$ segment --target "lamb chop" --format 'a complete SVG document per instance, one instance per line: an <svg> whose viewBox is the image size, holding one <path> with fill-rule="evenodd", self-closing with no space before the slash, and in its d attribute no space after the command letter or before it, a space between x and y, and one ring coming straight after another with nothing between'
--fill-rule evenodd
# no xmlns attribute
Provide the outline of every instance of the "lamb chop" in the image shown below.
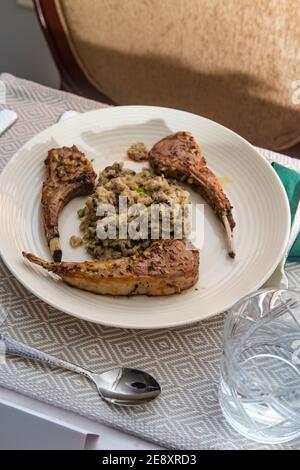
<svg viewBox="0 0 300 470"><path fill-rule="evenodd" d="M187 181L195 191L200 193L212 208L223 224L226 231L229 249L229 256L235 258L235 251L233 245L233 230L235 226L235 222L232 215L232 207L228 198L224 192L220 183L212 171L207 166L206 161L197 142L190 132L181 131L162 139L153 146L149 153L149 160L152 167L157 174L163 174L167 177L174 178L181 181Z"/></svg>
<svg viewBox="0 0 300 470"><path fill-rule="evenodd" d="M179 293L195 284L198 278L199 252L182 240L168 239L153 242L145 252L139 257L125 257L114 260L77 262L63 262L59 263L46 261L32 254L23 252L23 256L31 262L41 266L47 270L56 274L65 282L72 286L95 293L123 296L142 295L155 296L168 295Z"/></svg>
<svg viewBox="0 0 300 470"><path fill-rule="evenodd" d="M80 195L89 195L93 190L96 176L91 163L74 144L70 149L69 147L55 148L50 150L45 161L48 173L47 178L42 187L42 210L44 226L47 239L51 254L55 262L60 262L62 257L62 253L59 241L58 220L59 214L62 208L73 198Z"/></svg>

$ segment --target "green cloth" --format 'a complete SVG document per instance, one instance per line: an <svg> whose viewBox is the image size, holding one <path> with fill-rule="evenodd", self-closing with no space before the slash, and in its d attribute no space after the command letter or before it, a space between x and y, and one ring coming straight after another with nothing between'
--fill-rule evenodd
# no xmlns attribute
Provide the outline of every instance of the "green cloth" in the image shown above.
<svg viewBox="0 0 300 470"><path fill-rule="evenodd" d="M300 198L300 173L285 167L273 161L272 165L284 186L287 194L290 206L291 214L291 222L293 223L294 218L295 214ZM289 253L288 257L288 261L295 261L300 262L300 234L299 234Z"/></svg>

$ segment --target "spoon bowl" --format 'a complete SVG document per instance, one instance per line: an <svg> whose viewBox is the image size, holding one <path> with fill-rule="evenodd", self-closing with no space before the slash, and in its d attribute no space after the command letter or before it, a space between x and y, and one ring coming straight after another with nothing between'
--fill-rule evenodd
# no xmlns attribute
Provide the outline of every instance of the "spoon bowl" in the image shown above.
<svg viewBox="0 0 300 470"><path fill-rule="evenodd" d="M93 380L101 397L107 402L119 405L134 405L146 403L158 397L161 392L160 384L148 373L137 369L119 367L100 374L91 374L91 380Z"/></svg>

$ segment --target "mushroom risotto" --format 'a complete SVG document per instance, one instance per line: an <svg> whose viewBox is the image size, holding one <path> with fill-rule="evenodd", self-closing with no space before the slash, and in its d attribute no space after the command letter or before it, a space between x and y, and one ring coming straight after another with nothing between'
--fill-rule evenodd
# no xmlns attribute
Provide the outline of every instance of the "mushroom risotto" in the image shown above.
<svg viewBox="0 0 300 470"><path fill-rule="evenodd" d="M119 257L142 254L150 244L152 238L168 238L163 235L162 213L168 212L169 216L168 230L174 237L175 225L177 231L178 223L183 230L183 207L189 204L189 193L174 181L167 179L163 176L154 176L149 169L143 169L139 174L130 169L123 168L123 163L115 163L111 166L107 166L100 174L98 183L93 194L88 197L84 208L78 210L78 216L83 219L80 224L80 229L82 233L82 241L88 251L94 258L101 259L119 258ZM103 229L107 229L112 220L113 216L115 221L111 226L115 235L104 238L99 236L99 222ZM127 202L127 208L124 213L120 197ZM133 236L128 228L133 221L135 229ZM125 236L121 225L126 217L126 229ZM159 213L153 211L153 205L159 205ZM141 229L142 224L146 225L146 234ZM176 232L176 238L184 238L179 236Z"/></svg>

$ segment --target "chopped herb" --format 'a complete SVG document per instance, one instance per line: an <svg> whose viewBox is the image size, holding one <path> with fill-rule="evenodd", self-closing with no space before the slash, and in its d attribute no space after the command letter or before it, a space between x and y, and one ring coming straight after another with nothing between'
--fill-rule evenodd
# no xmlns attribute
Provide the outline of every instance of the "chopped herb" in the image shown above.
<svg viewBox="0 0 300 470"><path fill-rule="evenodd" d="M81 218L84 216L84 208L80 208L77 212L78 217Z"/></svg>
<svg viewBox="0 0 300 470"><path fill-rule="evenodd" d="M145 190L141 187L136 187L135 190L137 192L141 195L143 196L147 194L146 193Z"/></svg>

